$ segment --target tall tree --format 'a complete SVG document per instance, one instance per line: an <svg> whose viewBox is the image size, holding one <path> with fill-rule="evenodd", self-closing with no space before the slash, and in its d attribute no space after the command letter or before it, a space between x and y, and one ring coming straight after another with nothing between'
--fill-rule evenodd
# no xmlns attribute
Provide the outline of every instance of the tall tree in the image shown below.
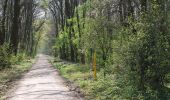
<svg viewBox="0 0 170 100"><path fill-rule="evenodd" d="M19 29L20 19L19 21L20 17L19 18L20 14L20 8L21 8L20 4L20 0L14 0L14 16L13 16L12 29L11 37L10 41L11 39L10 43L12 51L16 54L17 54L19 41Z"/></svg>

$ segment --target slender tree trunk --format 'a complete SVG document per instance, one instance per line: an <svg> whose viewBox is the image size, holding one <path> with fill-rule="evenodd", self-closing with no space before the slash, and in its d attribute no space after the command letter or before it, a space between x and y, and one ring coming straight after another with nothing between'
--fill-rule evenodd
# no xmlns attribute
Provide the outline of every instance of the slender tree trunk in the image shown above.
<svg viewBox="0 0 170 100"><path fill-rule="evenodd" d="M0 36L0 45L2 45L5 41L5 35L6 31L5 27L6 13L7 6L8 0L5 0L4 3L3 10L2 23L2 30Z"/></svg>
<svg viewBox="0 0 170 100"><path fill-rule="evenodd" d="M19 22L20 8L20 0L14 0L14 15L12 25L12 30L11 37L10 41L11 39L10 43L12 52L16 55L17 54L19 39L19 32L18 34L19 30Z"/></svg>

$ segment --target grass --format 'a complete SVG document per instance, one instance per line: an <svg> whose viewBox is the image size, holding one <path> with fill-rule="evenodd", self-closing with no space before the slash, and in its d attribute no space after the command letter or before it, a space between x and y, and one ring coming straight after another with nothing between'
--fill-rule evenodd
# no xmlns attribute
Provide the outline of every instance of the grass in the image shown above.
<svg viewBox="0 0 170 100"><path fill-rule="evenodd" d="M146 96L139 93L141 92L137 90L134 85L136 84L127 83L125 83L129 81L120 79L121 78L126 76L118 76L116 74L112 73L108 74L104 77L102 70L99 71L98 69L97 74L97 80L94 80L92 74L93 76L93 72L91 71L91 67L90 65L86 65L71 63L59 60L56 61L52 62L56 69L57 68L59 70L60 74L68 80L74 83L75 83L75 85L80 87L81 91L85 94L85 99L88 100L148 100L143 98L157 98L158 94L161 98L162 99L147 99L150 100L170 100L168 95L170 92L163 92L159 94L156 92L148 89L147 94ZM118 71L113 69L112 69L113 72ZM170 87L170 84L168 84L168 87ZM120 78L118 79L117 79L118 77Z"/></svg>
<svg viewBox="0 0 170 100"><path fill-rule="evenodd" d="M8 68L0 71L0 100L3 98L4 98L5 93L9 90L12 85L13 81L19 78L20 78L20 77L22 74L30 69L32 64L33 64L34 60L32 59L30 60L26 59L16 65L12 65L11 68Z"/></svg>
<svg viewBox="0 0 170 100"><path fill-rule="evenodd" d="M56 68L57 68L62 76L68 80L72 82L73 82L82 89L85 94L86 92L86 95L88 95L87 92L88 94L88 90L87 88L90 82L90 81L87 79L91 77L90 72L89 74L90 68L90 67L86 65L75 64L66 62L60 62L56 61L58 62L53 62L53 63L55 67Z"/></svg>
<svg viewBox="0 0 170 100"><path fill-rule="evenodd" d="M97 73L98 79L96 80L94 80L92 74L93 76L93 72L91 70L91 66L89 65L85 65L72 63L60 61L56 61L52 63L59 71L62 76L68 80L74 83L75 83L76 86L80 87L80 89L85 95L85 99L90 100L115 100L115 95L119 92L119 88L113 85L117 84L114 81L114 75L108 75L104 78L102 71Z"/></svg>

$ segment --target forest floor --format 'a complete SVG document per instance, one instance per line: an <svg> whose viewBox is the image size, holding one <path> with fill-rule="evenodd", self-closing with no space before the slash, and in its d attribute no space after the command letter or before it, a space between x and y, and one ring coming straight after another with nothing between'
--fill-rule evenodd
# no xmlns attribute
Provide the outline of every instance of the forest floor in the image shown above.
<svg viewBox="0 0 170 100"><path fill-rule="evenodd" d="M78 96L78 95L76 92L72 91L70 91L69 87L66 86L66 82L59 74L57 70L52 67L48 60L51 59L47 56L43 55L39 55L37 62L33 65L29 72L24 75L20 80L15 88L11 90L11 91L7 97L7 100L81 100L82 98Z"/></svg>

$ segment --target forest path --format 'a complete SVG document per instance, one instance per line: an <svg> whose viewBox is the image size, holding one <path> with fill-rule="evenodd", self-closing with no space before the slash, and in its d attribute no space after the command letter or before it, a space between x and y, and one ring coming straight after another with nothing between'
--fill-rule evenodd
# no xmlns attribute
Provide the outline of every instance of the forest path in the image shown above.
<svg viewBox="0 0 170 100"><path fill-rule="evenodd" d="M71 91L69 91L69 88L65 85L65 82L59 74L52 66L49 62L49 57L44 55L39 55L37 62L34 64L30 71L23 76L23 77L18 83L14 92L9 96L7 100L80 100L82 99L78 97L75 92Z"/></svg>

